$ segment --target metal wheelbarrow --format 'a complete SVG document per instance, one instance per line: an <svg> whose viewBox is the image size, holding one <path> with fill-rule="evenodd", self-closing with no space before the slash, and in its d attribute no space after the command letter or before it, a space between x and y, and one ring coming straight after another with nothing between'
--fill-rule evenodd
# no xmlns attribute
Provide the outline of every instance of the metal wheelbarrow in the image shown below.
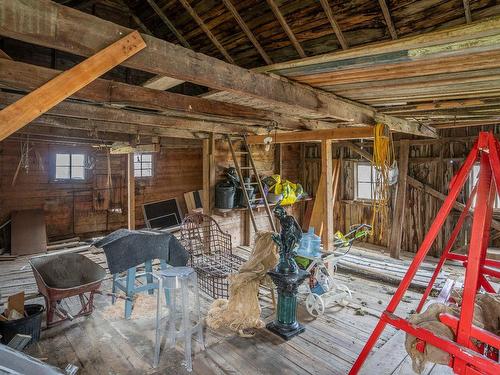
<svg viewBox="0 0 500 375"><path fill-rule="evenodd" d="M57 255L34 257L29 260L30 264L32 268L39 291L43 296L45 300L47 309L47 327L53 326L68 319L72 319L79 316L90 315L93 311L93 299L106 275L105 269L83 255L70 253ZM61 306L61 301L72 296L79 296L81 307L80 311L73 315Z"/></svg>

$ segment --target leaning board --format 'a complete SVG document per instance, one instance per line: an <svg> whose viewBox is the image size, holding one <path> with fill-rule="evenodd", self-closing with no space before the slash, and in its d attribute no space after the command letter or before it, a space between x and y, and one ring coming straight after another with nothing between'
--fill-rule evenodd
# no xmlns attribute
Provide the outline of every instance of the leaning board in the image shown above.
<svg viewBox="0 0 500 375"><path fill-rule="evenodd" d="M44 211L41 209L14 211L11 216L11 255L27 255L47 252L47 241Z"/></svg>

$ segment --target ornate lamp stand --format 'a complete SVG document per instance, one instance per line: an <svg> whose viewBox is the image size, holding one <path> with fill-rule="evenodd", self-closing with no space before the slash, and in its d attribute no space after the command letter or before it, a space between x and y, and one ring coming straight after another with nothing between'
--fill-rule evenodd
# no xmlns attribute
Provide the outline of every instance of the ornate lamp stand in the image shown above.
<svg viewBox="0 0 500 375"><path fill-rule="evenodd" d="M294 259L296 245L299 243L302 236L302 231L293 216L288 215L282 206L277 205L274 210L274 214L279 219L281 226L281 234L275 234L273 238L280 250L280 261L274 270L268 272L278 290L278 298L276 319L265 326L272 332L287 340L305 331L305 327L296 320L297 302L297 294L299 285L308 277L309 273L303 270L299 269Z"/></svg>

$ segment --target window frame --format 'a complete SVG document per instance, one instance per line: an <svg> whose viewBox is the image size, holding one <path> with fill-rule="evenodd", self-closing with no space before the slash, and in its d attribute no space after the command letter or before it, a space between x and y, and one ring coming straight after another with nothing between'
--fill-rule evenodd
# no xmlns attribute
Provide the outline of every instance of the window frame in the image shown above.
<svg viewBox="0 0 500 375"><path fill-rule="evenodd" d="M154 177L155 173L154 168L155 164L154 153L150 152L141 152L137 153L138 152L134 153L134 161L133 159L134 167L134 178L137 179L150 179ZM148 155L152 158L150 159L152 160L144 162L142 159L144 155ZM151 175L143 175L142 172L145 170L149 170L147 169L151 170ZM150 168L144 168L142 164L149 163L150 163ZM140 168L136 170L136 164L140 164ZM140 161L136 161L136 157L140 156ZM137 171L140 171L142 175L137 175Z"/></svg>
<svg viewBox="0 0 500 375"><path fill-rule="evenodd" d="M363 161L358 161L354 163L354 200L361 202L372 202L377 198L374 196L375 192L376 180L376 176L377 172L375 168L371 163ZM358 173L359 175L359 166L365 166L370 167L371 173L370 177L370 181L360 181L364 184L369 184L370 186L371 197L369 198L362 197L361 199L359 196L359 182L360 184Z"/></svg>
<svg viewBox="0 0 500 375"><path fill-rule="evenodd" d="M83 183L87 182L88 176L85 166L85 163L87 159L87 153L82 150L75 151L69 150L56 150L53 154L53 160L52 181L59 183ZM69 167L69 178L57 177L57 167ZM69 155L69 165L57 165L57 155ZM73 167L79 167L83 168L83 178L77 178L73 177ZM73 155L83 155L83 164L74 166L73 163Z"/></svg>

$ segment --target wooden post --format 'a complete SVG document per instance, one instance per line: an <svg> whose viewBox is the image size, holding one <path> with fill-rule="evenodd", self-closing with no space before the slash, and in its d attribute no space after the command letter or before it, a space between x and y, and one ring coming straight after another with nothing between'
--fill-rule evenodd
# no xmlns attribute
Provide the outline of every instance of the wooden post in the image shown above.
<svg viewBox="0 0 500 375"><path fill-rule="evenodd" d="M203 140L203 201L204 213L208 215L212 213L215 206L215 190L216 178L215 155L215 139L212 132L208 138Z"/></svg>
<svg viewBox="0 0 500 375"><path fill-rule="evenodd" d="M389 244L390 256L393 258L399 258L402 239L402 230L404 222L404 212L406 204L406 195L407 185L408 169L409 147L409 140L402 140L400 144L399 155L399 161L398 165L399 171L396 201L393 213L393 219Z"/></svg>
<svg viewBox="0 0 500 375"><path fill-rule="evenodd" d="M277 174L282 175L282 163L283 159L282 154L282 144L277 144L275 145L274 154L274 163L275 161L274 169L274 173Z"/></svg>
<svg viewBox="0 0 500 375"><path fill-rule="evenodd" d="M135 229L135 187L134 164L134 153L129 153L127 156L127 199L128 207L128 229L131 230Z"/></svg>
<svg viewBox="0 0 500 375"><path fill-rule="evenodd" d="M323 195L324 209L322 241L325 250L330 250L330 246L333 235L333 171L332 148L332 144L331 140L323 140L321 143L321 179L323 184L324 196Z"/></svg>

